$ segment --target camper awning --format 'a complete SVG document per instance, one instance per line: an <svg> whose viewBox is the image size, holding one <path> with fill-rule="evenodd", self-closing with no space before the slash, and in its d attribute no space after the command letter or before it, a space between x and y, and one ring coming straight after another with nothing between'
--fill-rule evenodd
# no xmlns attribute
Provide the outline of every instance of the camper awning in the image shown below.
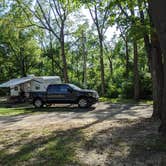
<svg viewBox="0 0 166 166"><path fill-rule="evenodd" d="M28 77L30 78L26 77L22 77L24 78L13 79L7 82L0 84L0 88L3 87L12 87L16 86L20 84L22 84L29 81L33 79L33 78Z"/></svg>

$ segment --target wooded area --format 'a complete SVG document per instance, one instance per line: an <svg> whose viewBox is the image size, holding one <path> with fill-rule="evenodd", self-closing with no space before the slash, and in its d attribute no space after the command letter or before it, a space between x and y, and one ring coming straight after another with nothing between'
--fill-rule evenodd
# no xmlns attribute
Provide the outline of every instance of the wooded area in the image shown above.
<svg viewBox="0 0 166 166"><path fill-rule="evenodd" d="M112 98L132 98L136 100L143 99L153 99L154 103L153 108L153 119L161 119L161 125L158 130L166 135L166 40L166 29L165 4L164 0L84 0L80 1L76 0L1 0L0 9L0 82L6 81L12 78L22 77L30 74L41 75L57 75L61 77L64 82L71 82L85 88L89 87L98 90L100 96ZM108 33L111 27L116 27L116 31L114 35ZM87 13L92 18L87 18ZM109 34L114 36L110 39Z"/></svg>

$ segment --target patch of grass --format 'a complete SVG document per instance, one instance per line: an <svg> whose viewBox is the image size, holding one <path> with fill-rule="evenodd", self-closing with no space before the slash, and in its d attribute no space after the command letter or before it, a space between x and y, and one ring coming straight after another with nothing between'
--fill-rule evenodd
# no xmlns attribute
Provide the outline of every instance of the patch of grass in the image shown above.
<svg viewBox="0 0 166 166"><path fill-rule="evenodd" d="M38 154L40 157L45 159L46 161L47 159L47 163L51 165L53 163L57 165L66 165L68 163L74 163L76 162L75 155L75 148L76 144L74 144L74 140L75 141L72 137L65 136L63 137L59 137L56 139L49 142L45 145L43 150Z"/></svg>
<svg viewBox="0 0 166 166"><path fill-rule="evenodd" d="M108 102L116 104L118 103L121 104L149 104L149 105L153 104L153 101L149 100L141 100L137 101L133 99L128 99L114 98L101 97L99 100L101 102Z"/></svg>
<svg viewBox="0 0 166 166"><path fill-rule="evenodd" d="M140 104L144 104L153 105L153 101L151 100L140 100L139 102Z"/></svg>
<svg viewBox="0 0 166 166"><path fill-rule="evenodd" d="M0 108L0 116L9 116L14 115L27 114L32 113L35 111L25 109L23 108Z"/></svg>
<svg viewBox="0 0 166 166"><path fill-rule="evenodd" d="M76 106L76 108L74 105L74 107L70 105L57 107L53 106L55 107L47 107L39 108L35 108L31 105L25 104L27 105L22 104L14 105L12 109L11 106L2 106L0 103L0 116L8 116L17 115L35 113L35 114L40 113L40 114L43 113L50 112L48 113L53 112L83 112L90 111L94 109L93 107L85 109L81 109Z"/></svg>
<svg viewBox="0 0 166 166"><path fill-rule="evenodd" d="M4 145L3 149L0 150L0 164L5 165L42 165L40 164L49 165L56 165L60 166L69 165L78 165L78 161L76 157L76 150L79 146L83 138L83 136L81 132L76 130L68 130L64 131L60 131L50 132L50 133L46 135L42 132L38 137L34 138L30 138L26 137L22 140L21 141L19 136L15 138L19 140L18 144L13 143L12 145L6 144ZM24 133L23 132L20 136L24 135ZM28 133L25 134L28 135Z"/></svg>

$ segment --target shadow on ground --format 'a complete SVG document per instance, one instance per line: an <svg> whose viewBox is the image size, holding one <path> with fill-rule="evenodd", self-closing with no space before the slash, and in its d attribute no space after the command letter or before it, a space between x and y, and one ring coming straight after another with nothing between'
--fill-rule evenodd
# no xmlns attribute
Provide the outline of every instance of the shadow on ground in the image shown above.
<svg viewBox="0 0 166 166"><path fill-rule="evenodd" d="M94 134L93 137L85 141L84 148L87 154L94 151L100 156L106 154L107 158L103 161L105 165L118 166L116 165L135 166L166 166L166 140L159 135L158 130L159 122L148 119L143 118L138 120L132 121L124 120L116 123L121 123L120 127L111 128L104 129ZM96 163L99 164L101 163Z"/></svg>
<svg viewBox="0 0 166 166"><path fill-rule="evenodd" d="M19 165L23 164L34 165L39 165L43 164L52 165L107 165L115 166L119 165L136 166L142 166L146 165L151 166L166 166L166 140L160 137L157 132L158 122L155 122L150 119L141 118L143 119L130 121L126 120L120 120L116 122L120 126L116 127L112 126L106 129L102 123L105 119L100 120L78 127L74 127L66 130L52 131L43 131L38 135L36 130L35 133L37 134L32 136L30 132L25 133L25 131L14 131L17 135L12 141L8 139L1 141L0 143L3 144L0 151L0 164L5 165ZM86 136L91 133L91 130L87 130L92 127L97 128L100 123L103 126L101 130L94 133L90 138ZM7 132L5 132L7 138L11 135ZM95 151L95 155L93 154Z"/></svg>
<svg viewBox="0 0 166 166"><path fill-rule="evenodd" d="M118 120L126 119L131 118L147 117L148 116L150 117L151 112L151 108L147 105L136 107L132 105L100 103L100 104L95 107L88 108L84 109L81 109L74 105L69 105L64 107L58 106L60 107L54 107L42 108L38 109L31 107L21 108L23 107L10 109L9 111L17 111L21 110L18 115L0 116L0 127L1 129L16 125L21 128L21 124L27 125L29 126L33 124L33 121L36 125L40 125L44 122L46 124L50 122L54 123L58 121L59 122L69 123L70 121L75 120L80 122L81 121L87 123L93 121L94 123L98 123L103 121ZM145 110L148 109L148 115L145 114L144 110ZM19 123L15 124L17 123L15 122L21 122Z"/></svg>
<svg viewBox="0 0 166 166"><path fill-rule="evenodd" d="M79 131L75 130L70 130L66 131L59 131L53 132L44 136L39 136L36 138L27 138L28 137L30 133L26 134L26 139L25 136L23 141L20 137L16 142L5 145L5 149L0 150L0 164L5 165L34 165L32 164L39 165L43 164L48 165L65 165L67 164L78 165L78 162L75 156L75 151L77 144L81 139L81 134Z"/></svg>

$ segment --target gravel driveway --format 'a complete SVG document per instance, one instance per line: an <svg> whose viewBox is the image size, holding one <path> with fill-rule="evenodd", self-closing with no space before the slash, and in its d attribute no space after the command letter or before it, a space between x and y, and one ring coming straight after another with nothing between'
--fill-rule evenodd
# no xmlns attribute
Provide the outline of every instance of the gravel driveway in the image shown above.
<svg viewBox="0 0 166 166"><path fill-rule="evenodd" d="M44 109L44 111L40 110L41 111L36 111L36 113L30 114L11 116L0 116L0 130L32 129L40 127L40 128L52 125L56 126L57 128L60 127L67 126L72 124L77 125L77 124L82 125L95 122L98 121L112 120L131 119L131 120L141 118L146 118L151 116L152 112L152 106L143 104L141 105L117 104L113 104L102 102L97 104L93 107L89 109L80 109L75 106L70 106L60 107L62 106L47 108L49 109Z"/></svg>

